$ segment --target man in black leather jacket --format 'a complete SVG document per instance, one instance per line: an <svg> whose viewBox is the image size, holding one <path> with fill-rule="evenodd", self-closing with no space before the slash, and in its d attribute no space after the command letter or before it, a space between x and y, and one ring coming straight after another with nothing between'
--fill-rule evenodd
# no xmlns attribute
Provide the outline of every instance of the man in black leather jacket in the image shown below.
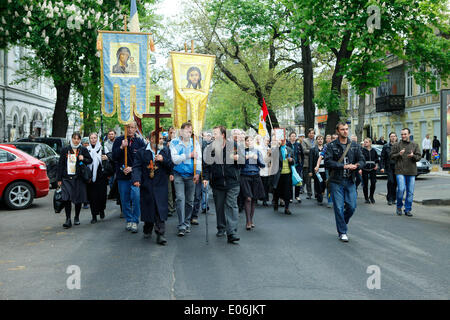
<svg viewBox="0 0 450 320"><path fill-rule="evenodd" d="M395 173L395 161L390 158L391 149L393 144L397 142L397 138L396 133L392 132L389 135L389 142L384 145L381 152L381 157L380 168L382 173L386 173L387 177L387 197L388 205L392 205L396 200L396 193L397 183Z"/></svg>
<svg viewBox="0 0 450 320"><path fill-rule="evenodd" d="M355 172L361 168L363 168L365 164L361 149L357 144L349 139L348 134L348 125L340 121L335 128L339 138L328 144L324 159L325 167L329 169L330 173L329 180L329 186L333 203L338 234L341 241L348 242L347 230L347 226L356 208L356 199L357 197L355 183ZM351 144L347 153L343 160L339 161L341 157L344 153L349 143Z"/></svg>
<svg viewBox="0 0 450 320"><path fill-rule="evenodd" d="M295 132L291 132L289 135L289 140L286 144L286 146L291 148L293 150L294 156L295 168L300 177L302 177L303 166L304 158L304 154L302 145L298 142L296 141L297 137ZM300 203L301 203L300 194L300 186L295 186L295 199Z"/></svg>

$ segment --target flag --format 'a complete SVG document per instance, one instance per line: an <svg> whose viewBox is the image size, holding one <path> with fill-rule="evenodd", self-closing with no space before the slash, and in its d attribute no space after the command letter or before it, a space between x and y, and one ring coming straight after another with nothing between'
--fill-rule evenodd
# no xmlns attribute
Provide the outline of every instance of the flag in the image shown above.
<svg viewBox="0 0 450 320"><path fill-rule="evenodd" d="M140 32L140 28L138 15L136 3L136 0L132 0L131 2L130 13L130 18L129 31L132 32Z"/></svg>
<svg viewBox="0 0 450 320"><path fill-rule="evenodd" d="M260 136L265 137L267 133L266 122L266 120L265 120L268 114L268 110L264 99L263 97L263 105L260 112L260 120L259 124L258 133Z"/></svg>

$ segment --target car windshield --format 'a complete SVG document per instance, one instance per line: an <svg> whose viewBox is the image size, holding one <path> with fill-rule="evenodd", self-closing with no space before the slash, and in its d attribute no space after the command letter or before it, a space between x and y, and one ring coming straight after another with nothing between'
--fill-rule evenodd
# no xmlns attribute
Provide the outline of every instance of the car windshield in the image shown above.
<svg viewBox="0 0 450 320"><path fill-rule="evenodd" d="M19 144L15 145L17 149L18 149L25 152L30 155L34 156L34 153L33 155L35 145L23 144Z"/></svg>

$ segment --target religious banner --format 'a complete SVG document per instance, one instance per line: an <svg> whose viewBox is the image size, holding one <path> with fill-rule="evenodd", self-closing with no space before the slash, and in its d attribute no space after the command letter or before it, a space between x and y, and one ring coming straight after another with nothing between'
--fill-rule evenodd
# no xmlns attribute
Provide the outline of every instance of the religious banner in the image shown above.
<svg viewBox="0 0 450 320"><path fill-rule="evenodd" d="M450 171L450 89L442 89L441 92L441 158L441 163L443 168Z"/></svg>
<svg viewBox="0 0 450 320"><path fill-rule="evenodd" d="M149 112L150 102L149 96L150 78L149 66L151 46L151 33L145 33L124 32L106 31L98 31L97 48L100 52L101 68L101 86L102 112L106 117L111 117L117 112L118 119L121 124L126 125L134 121L134 115L141 119L143 114Z"/></svg>
<svg viewBox="0 0 450 320"><path fill-rule="evenodd" d="M206 113L206 109L210 85L215 63L215 56L209 55L190 53L174 52L170 52L171 65L173 74L174 102L174 125L178 130L184 122L191 121L193 128L193 133L199 137L203 128Z"/></svg>

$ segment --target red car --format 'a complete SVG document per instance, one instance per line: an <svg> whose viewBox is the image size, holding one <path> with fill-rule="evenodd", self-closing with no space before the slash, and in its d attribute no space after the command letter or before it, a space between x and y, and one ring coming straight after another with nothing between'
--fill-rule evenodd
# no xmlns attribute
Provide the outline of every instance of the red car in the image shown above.
<svg viewBox="0 0 450 320"><path fill-rule="evenodd" d="M14 209L24 209L29 208L35 198L45 197L49 192L49 179L47 175L45 163L10 145L0 145L0 197L9 208Z"/></svg>

